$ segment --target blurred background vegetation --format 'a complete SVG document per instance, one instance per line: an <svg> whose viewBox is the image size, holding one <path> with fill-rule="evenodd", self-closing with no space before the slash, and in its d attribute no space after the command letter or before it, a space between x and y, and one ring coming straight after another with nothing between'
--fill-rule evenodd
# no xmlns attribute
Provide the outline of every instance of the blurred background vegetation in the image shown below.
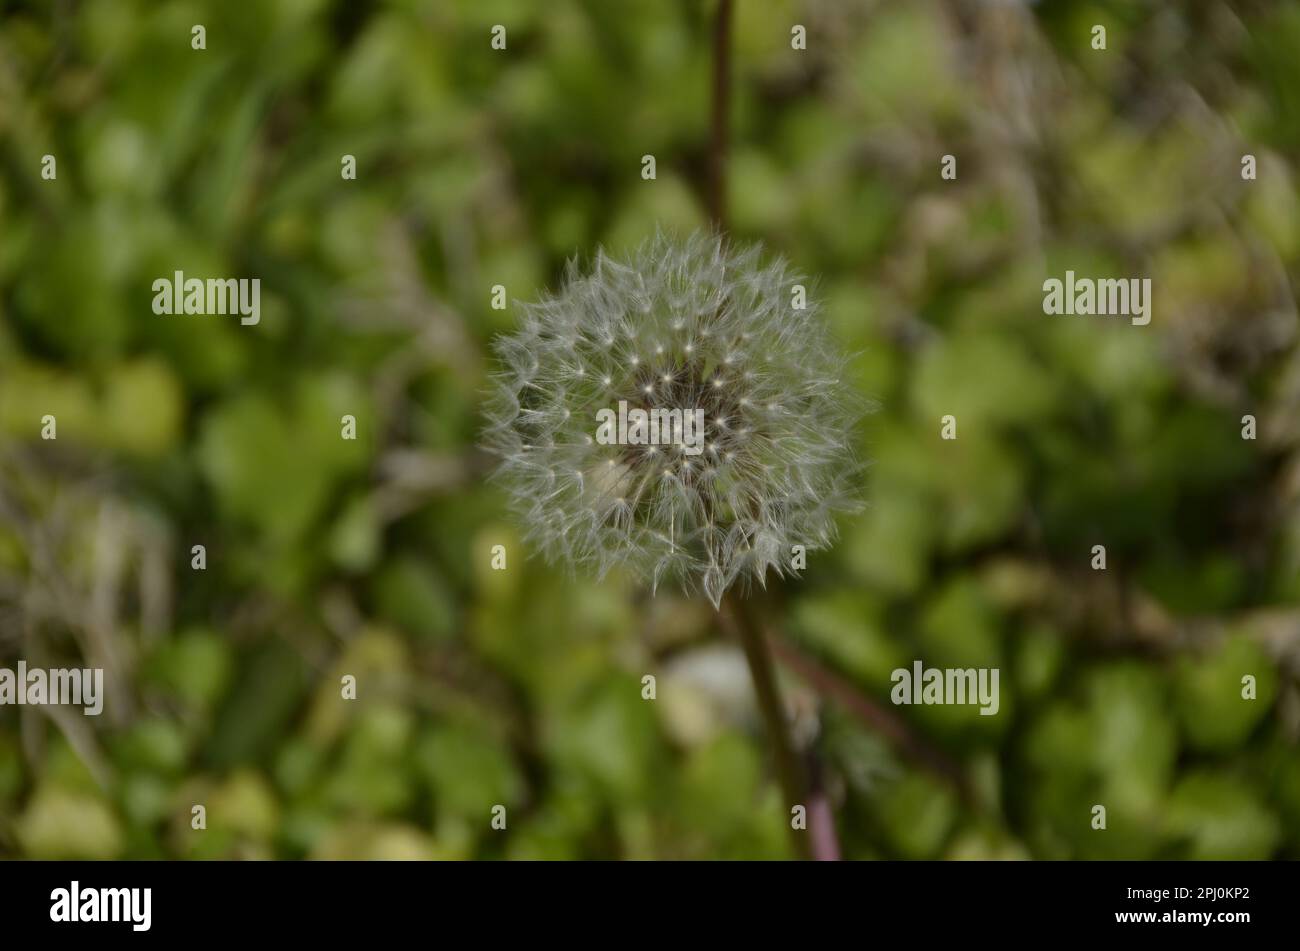
<svg viewBox="0 0 1300 951"><path fill-rule="evenodd" d="M515 316L489 307L492 284L525 301L556 285L566 259L705 223L711 3L694 0L351 0L3 2L0 23L0 666L103 666L109 698L99 719L58 708L0 707L0 857L768 858L788 855L787 824L738 649L716 636L707 604L554 574L520 547L477 445L489 343ZM786 692L823 770L848 858L1300 858L1300 369L1294 289L1300 270L1300 5L1277 2L738 0L730 225L808 272L877 412L863 429L870 505L770 608L790 658L835 680L838 700L787 669ZM1071 268L1082 276L1153 278L1153 323L1043 315L1041 281ZM889 672L912 663L1001 668L1001 708L888 706ZM153 315L151 281L179 269L191 276L261 278L262 321ZM905 742L858 715L866 704L899 719ZM343 413L358 417L358 441L338 438ZM509 570L489 570L492 545L507 545ZM39 439L42 415L57 415L58 441ZM958 440L940 440L940 416L958 417ZM340 700L342 675L358 677L358 700ZM492 805L508 807L508 830L490 830ZM943 154L957 156L958 180L940 180ZM641 155L657 156L657 181L641 180ZM492 25L507 26L507 51L489 48ZM1107 26L1108 50L1091 49L1091 25ZM1258 678L1258 700L1240 699L1242 675ZM57 181L40 179L43 154L57 156ZM1258 157L1258 180L1241 180L1244 153ZM342 155L356 155L357 181L340 179ZM644 674L658 677L657 701L640 699ZM1090 569L1092 545L1107 546L1107 570ZM207 546L207 570L190 569L193 544ZM807 27L807 51L791 50L792 25ZM190 829L194 803L207 807L207 830ZM192 25L206 26L207 50L191 50ZM1108 830L1089 824L1096 803L1108 806ZM1258 418L1258 439L1241 438L1243 415Z"/></svg>

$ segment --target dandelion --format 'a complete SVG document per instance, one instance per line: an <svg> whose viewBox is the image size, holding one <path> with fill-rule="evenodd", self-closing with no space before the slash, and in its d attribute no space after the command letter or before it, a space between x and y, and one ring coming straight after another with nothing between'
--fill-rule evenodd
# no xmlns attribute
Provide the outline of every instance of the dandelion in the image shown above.
<svg viewBox="0 0 1300 951"><path fill-rule="evenodd" d="M802 280L779 261L764 263L759 245L737 249L718 236L700 233L680 241L658 234L622 264L599 252L589 274L571 263L561 292L524 306L520 331L497 341L500 364L488 404L487 445L501 460L496 474L525 530L525 538L553 562L601 576L618 566L656 587L667 579L704 594L716 608L732 585L791 573L796 545L810 553L833 542L836 515L856 508L860 469L853 450L855 428L864 406L845 379L845 358L832 343L811 301L803 310L792 307L791 287ZM687 445L677 427L658 445L603 441L594 437L599 412L623 405L646 413L703 410L704 430L699 444Z"/></svg>

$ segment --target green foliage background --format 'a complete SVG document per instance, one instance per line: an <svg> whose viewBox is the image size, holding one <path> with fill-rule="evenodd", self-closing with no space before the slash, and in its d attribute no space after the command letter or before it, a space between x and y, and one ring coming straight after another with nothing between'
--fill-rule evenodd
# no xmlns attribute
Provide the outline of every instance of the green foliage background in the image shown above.
<svg viewBox="0 0 1300 951"><path fill-rule="evenodd" d="M715 634L708 605L553 573L521 549L476 446L490 339L515 319L488 306L492 284L525 301L558 281L565 259L627 248L655 230L703 226L709 114L708 4L691 0L272 0L245 2L2 3L0 10L0 664L104 666L110 695L102 718L48 709L0 707L0 856L13 857L765 858L787 856L786 820L737 653ZM1251 0L1189 3L738 0L730 203L734 234L764 242L808 274L876 412L863 429L870 508L767 609L791 646L906 722L913 736L959 766L966 787L915 759L795 676L784 684L826 773L847 857L1300 857L1300 370L1294 290L1300 270L1300 6ZM1043 315L1042 280L1071 268L1082 276L1152 277L1153 323ZM920 658L928 665L1000 667L1002 709L888 706L889 671ZM262 323L152 314L150 283L170 273L262 279ZM359 440L339 440L343 413L358 417ZM489 570L492 545L508 547L508 571ZM39 439L42 415L57 416L58 441ZM339 699L342 675L358 677L358 700ZM58 180L40 180L42 154L57 156ZM207 546L207 571L190 570L191 545ZM358 180L340 180L341 155L356 155ZM190 829L192 804L207 806L208 830ZM940 440L939 417L952 413L959 439ZM1107 571L1090 570L1092 545L1107 546ZM1107 51L1090 48L1092 24L1108 27ZM807 26L808 50L789 48L794 23ZM958 157L957 181L938 175L944 153ZM508 830L488 827L496 803L508 806ZM496 23L508 26L508 50L488 46ZM1258 678L1258 700L1241 700L1242 675ZM1245 152L1258 157L1258 180L1241 180ZM640 699L645 673L658 677L658 700ZM1089 827L1095 803L1108 807L1107 831ZM194 23L207 26L207 50L190 49ZM657 181L639 177L645 153L657 156ZM1244 414L1257 417L1258 439L1241 439Z"/></svg>

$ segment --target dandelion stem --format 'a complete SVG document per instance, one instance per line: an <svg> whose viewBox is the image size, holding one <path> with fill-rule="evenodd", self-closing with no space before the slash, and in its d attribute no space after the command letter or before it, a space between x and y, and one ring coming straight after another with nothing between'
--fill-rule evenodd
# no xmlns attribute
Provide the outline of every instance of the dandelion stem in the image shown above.
<svg viewBox="0 0 1300 951"><path fill-rule="evenodd" d="M772 749L787 816L794 805L807 806L807 778L801 762L795 752L789 735L786 712L780 696L770 649L760 627L743 598L728 593L721 608L719 617L725 631L741 642L749 667L758 703ZM811 852L806 834L791 824L792 839L797 857L808 858Z"/></svg>

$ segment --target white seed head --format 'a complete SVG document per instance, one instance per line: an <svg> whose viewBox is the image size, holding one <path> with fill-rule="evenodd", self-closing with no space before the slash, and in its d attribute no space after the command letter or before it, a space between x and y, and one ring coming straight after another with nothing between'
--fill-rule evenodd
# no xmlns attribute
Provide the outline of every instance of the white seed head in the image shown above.
<svg viewBox="0 0 1300 951"><path fill-rule="evenodd" d="M835 514L856 509L861 469L852 447L864 403L845 382L844 357L832 344L810 300L802 311L790 306L789 286L808 282L779 262L762 263L760 246L733 248L716 236L698 233L682 241L659 235L645 243L625 265L599 253L593 273L583 274L571 262L562 291L522 307L522 327L495 343L500 365L488 403L487 447L501 459L496 475L531 541L552 561L601 574L618 565L656 585L665 578L702 591L716 607L727 589L739 580L764 581L768 570L785 575L792 547L825 548L835 537ZM615 409L621 399L630 408L704 410L703 453L686 455L683 446L601 445L594 440L600 409ZM636 357L630 350L635 341L658 341L651 357ZM574 375L574 362L593 371ZM664 459L681 461L675 468L664 468ZM724 381L719 366L732 366Z"/></svg>

